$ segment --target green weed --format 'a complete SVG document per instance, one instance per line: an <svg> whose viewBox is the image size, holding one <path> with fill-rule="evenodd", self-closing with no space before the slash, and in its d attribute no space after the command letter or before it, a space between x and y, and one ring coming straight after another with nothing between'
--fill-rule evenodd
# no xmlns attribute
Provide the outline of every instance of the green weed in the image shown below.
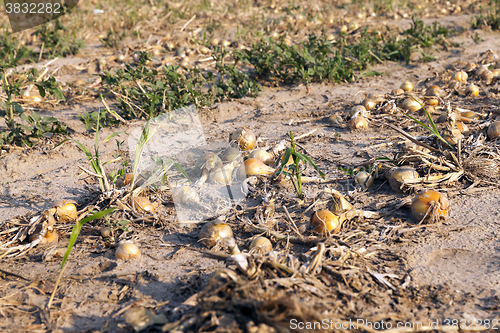
<svg viewBox="0 0 500 333"><path fill-rule="evenodd" d="M84 45L84 41L77 38L75 32L69 34L69 29L63 26L58 18L54 23L45 24L38 27L35 33L35 35L39 37L42 44L40 53L42 58L49 59L56 57L64 57L77 54Z"/></svg>

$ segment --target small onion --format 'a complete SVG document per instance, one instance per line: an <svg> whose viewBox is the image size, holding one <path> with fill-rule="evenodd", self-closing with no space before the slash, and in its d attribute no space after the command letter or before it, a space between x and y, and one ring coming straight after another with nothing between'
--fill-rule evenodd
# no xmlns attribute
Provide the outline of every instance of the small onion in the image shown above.
<svg viewBox="0 0 500 333"><path fill-rule="evenodd" d="M448 213L450 205L446 196L445 195L433 190L424 190L416 195L412 203L411 207L411 211L414 218L417 222L421 222L425 216L425 220L433 222L446 217Z"/></svg>
<svg viewBox="0 0 500 333"><path fill-rule="evenodd" d="M275 169L267 165L263 162L255 158L249 158L244 162L246 173L246 174L250 176L265 175L270 175L274 173Z"/></svg>
<svg viewBox="0 0 500 333"><path fill-rule="evenodd" d="M222 40L221 43L222 46L225 47L229 47L231 44L231 42L227 40Z"/></svg>
<svg viewBox="0 0 500 333"><path fill-rule="evenodd" d="M138 211L142 211L146 212L155 213L154 209L154 205L150 202L148 198L144 197L139 197L139 196L133 198L134 204L136 209L138 209Z"/></svg>
<svg viewBox="0 0 500 333"><path fill-rule="evenodd" d="M455 89L455 90L459 88L460 86L460 82L456 81L457 80L453 80L449 82L448 87L450 89Z"/></svg>
<svg viewBox="0 0 500 333"><path fill-rule="evenodd" d="M199 52L203 54L207 54L211 51L210 50L209 48L205 46L201 46L199 49Z"/></svg>
<svg viewBox="0 0 500 333"><path fill-rule="evenodd" d="M59 200L53 204L53 207L56 208L55 216L58 222L61 223L68 223L74 221L77 217L77 212L76 205L75 207L76 202L72 200Z"/></svg>
<svg viewBox="0 0 500 333"><path fill-rule="evenodd" d="M209 41L212 46L216 46L219 45L220 41L219 39L214 37L215 38L211 38L210 41Z"/></svg>
<svg viewBox="0 0 500 333"><path fill-rule="evenodd" d="M225 223L220 220L216 220L205 224L200 231L199 236L199 240L201 244L207 247L211 248L223 241L224 238L233 238L233 233L231 227Z"/></svg>
<svg viewBox="0 0 500 333"><path fill-rule="evenodd" d="M218 167L211 171L209 178L210 182L215 183L226 184L230 184L232 178L233 172L238 163L238 160L234 160L234 161L230 163L220 167Z"/></svg>
<svg viewBox="0 0 500 333"><path fill-rule="evenodd" d="M355 116L353 115L359 114L364 115L367 111L367 109L362 105L357 105L353 107L352 107L348 114L349 114L350 117Z"/></svg>
<svg viewBox="0 0 500 333"><path fill-rule="evenodd" d="M272 251L272 244L268 238L261 236L259 236L252 241L249 247L249 251L252 253L257 253L264 254Z"/></svg>
<svg viewBox="0 0 500 333"><path fill-rule="evenodd" d="M466 95L477 96L479 95L479 87L473 84L471 84L467 86L466 91Z"/></svg>
<svg viewBox="0 0 500 333"><path fill-rule="evenodd" d="M355 183L363 188L369 188L373 185L374 181L374 180L371 174L365 171L361 171L356 174L354 178Z"/></svg>
<svg viewBox="0 0 500 333"><path fill-rule="evenodd" d="M127 260L132 259L136 259L140 257L140 251L137 245L136 245L131 242L125 242L120 244L118 248L116 250L115 255L116 259L122 259Z"/></svg>
<svg viewBox="0 0 500 333"><path fill-rule="evenodd" d="M349 120L348 125L351 130L355 130L368 128L368 122L366 118L358 115L354 117Z"/></svg>
<svg viewBox="0 0 500 333"><path fill-rule="evenodd" d="M486 82L486 84L492 83L491 82L494 78L494 74L489 70L485 70L485 71L481 73L480 78L481 80Z"/></svg>
<svg viewBox="0 0 500 333"><path fill-rule="evenodd" d="M58 233L54 230L48 230L39 243L40 245L47 244L53 242L57 242L59 238ZM39 236L40 230L37 228L35 231L35 233L31 234L29 238L30 242L32 242L36 240Z"/></svg>
<svg viewBox="0 0 500 333"><path fill-rule="evenodd" d="M274 159L274 155L262 149L258 149L251 152L252 153L248 156L251 158L254 158L258 159L267 164L272 163Z"/></svg>
<svg viewBox="0 0 500 333"><path fill-rule="evenodd" d="M239 146L241 150L245 151L254 149L256 147L257 141L255 134L250 130L243 128L244 129L239 129L233 132L230 136L229 141L232 142L236 142Z"/></svg>
<svg viewBox="0 0 500 333"><path fill-rule="evenodd" d="M369 111L375 108L376 104L377 104L376 101L370 98L367 98L363 100L362 105L367 111Z"/></svg>
<svg viewBox="0 0 500 333"><path fill-rule="evenodd" d="M400 87L403 91L408 92L413 90L414 88L414 86L412 82L408 81L407 81L403 83L402 83Z"/></svg>
<svg viewBox="0 0 500 333"><path fill-rule="evenodd" d="M416 170L411 167L406 166L402 167L394 167L388 170L386 177L392 190L398 193L402 193L402 187L405 183L405 182L417 179L419 176Z"/></svg>
<svg viewBox="0 0 500 333"><path fill-rule="evenodd" d="M432 106L436 106L439 105L439 99L435 98L430 98L426 99L426 105Z"/></svg>
<svg viewBox="0 0 500 333"><path fill-rule="evenodd" d="M492 140L496 139L500 137L500 121L496 121L489 125L487 132L487 135L490 140Z"/></svg>
<svg viewBox="0 0 500 333"><path fill-rule="evenodd" d="M343 120L341 116L338 114L333 114L335 115L331 115L328 119L328 121L331 125L335 126L338 126L342 124Z"/></svg>
<svg viewBox="0 0 500 333"><path fill-rule="evenodd" d="M392 95L397 96L404 94L404 90L400 88L396 88L398 89L393 89L391 93Z"/></svg>
<svg viewBox="0 0 500 333"><path fill-rule="evenodd" d="M421 109L421 106L419 102L410 97L409 97L405 99L401 105L402 108L409 111L413 112L417 111Z"/></svg>
<svg viewBox="0 0 500 333"><path fill-rule="evenodd" d="M328 210L321 210L314 213L311 217L310 222L314 229L318 233L325 234L332 233L332 234L340 232L341 226L339 216L336 215Z"/></svg>
<svg viewBox="0 0 500 333"><path fill-rule="evenodd" d="M464 84L467 82L468 76L466 72L461 70L456 72L455 72L452 78L452 79Z"/></svg>
<svg viewBox="0 0 500 333"><path fill-rule="evenodd" d="M112 236L113 232L112 228L108 227L104 227L100 229L100 231L102 238L107 238L111 236Z"/></svg>

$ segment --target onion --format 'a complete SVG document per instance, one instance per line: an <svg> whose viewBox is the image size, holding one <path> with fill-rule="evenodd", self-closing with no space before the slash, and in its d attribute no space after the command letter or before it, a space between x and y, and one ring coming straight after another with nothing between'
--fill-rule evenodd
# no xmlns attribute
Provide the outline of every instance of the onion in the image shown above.
<svg viewBox="0 0 500 333"><path fill-rule="evenodd" d="M72 200L59 200L53 204L53 207L56 208L55 216L58 222L61 223L68 223L73 221L76 220L77 216L76 202Z"/></svg>
<svg viewBox="0 0 500 333"><path fill-rule="evenodd" d="M264 254L272 251L272 244L268 238L261 236L259 236L252 241L249 247L249 251L252 253L257 253Z"/></svg>
<svg viewBox="0 0 500 333"><path fill-rule="evenodd" d="M200 203L200 199L198 194L196 190L189 186L186 185L175 188L172 195L174 199L174 201L190 205L196 205Z"/></svg>
<svg viewBox="0 0 500 333"><path fill-rule="evenodd" d="M251 153L249 156L250 158L254 158L258 159L263 162L267 164L273 163L274 157L274 155L262 149L258 149L251 152Z"/></svg>
<svg viewBox="0 0 500 333"><path fill-rule="evenodd" d="M367 111L367 109L362 105L357 105L353 107L352 107L349 113L349 117L350 115L351 117L357 114L359 114L364 115Z"/></svg>
<svg viewBox="0 0 500 333"><path fill-rule="evenodd" d="M351 130L365 129L368 128L368 122L366 118L358 115L354 117L349 120L348 125Z"/></svg>
<svg viewBox="0 0 500 333"><path fill-rule="evenodd" d="M244 129L239 129L233 132L230 136L229 141L232 142L236 142L239 146L241 150L246 151L254 149L256 146L257 142L255 134L250 130L243 128Z"/></svg>
<svg viewBox="0 0 500 333"><path fill-rule="evenodd" d="M487 135L490 140L492 140L496 139L500 137L500 121L495 121L489 126L487 131Z"/></svg>
<svg viewBox="0 0 500 333"><path fill-rule="evenodd" d="M411 167L405 166L403 167L395 167L388 170L386 177L388 179L390 187L397 193L402 193L402 187L407 181L416 180L419 176L416 170Z"/></svg>
<svg viewBox="0 0 500 333"><path fill-rule="evenodd" d="M409 111L413 112L417 111L421 109L421 106L417 101L410 97L409 97L405 99L401 105L402 108Z"/></svg>
<svg viewBox="0 0 500 333"><path fill-rule="evenodd" d="M270 175L274 173L275 169L267 165L261 161L255 158L249 158L244 162L246 173L246 174L250 176L263 175Z"/></svg>
<svg viewBox="0 0 500 333"><path fill-rule="evenodd" d="M466 95L477 96L479 95L479 87L473 84L471 84L467 86L466 91Z"/></svg>
<svg viewBox="0 0 500 333"><path fill-rule="evenodd" d="M233 238L233 234L232 230L230 226L220 220L216 220L205 224L200 231L199 235L199 239L200 243L207 247L213 247L218 244L222 242L224 238Z"/></svg>
<svg viewBox="0 0 500 333"><path fill-rule="evenodd" d="M222 160L225 162L231 162L241 156L241 153L239 149L234 147L228 147L222 154Z"/></svg>
<svg viewBox="0 0 500 333"><path fill-rule="evenodd" d="M137 245L136 245L131 242L125 242L120 244L118 248L116 249L115 256L118 259L122 259L127 260L132 259L136 259L140 257L140 251Z"/></svg>
<svg viewBox="0 0 500 333"><path fill-rule="evenodd" d="M408 92L413 90L414 88L414 86L411 81L407 81L402 84L401 85L400 87L403 91Z"/></svg>
<svg viewBox="0 0 500 333"><path fill-rule="evenodd" d="M373 184L374 180L371 174L365 171L361 171L356 174L354 178L356 184L360 186L365 189L370 188Z"/></svg>
<svg viewBox="0 0 500 333"><path fill-rule="evenodd" d="M417 194L412 203L411 207L411 211L414 218L417 222L421 222L425 218L426 221L434 222L447 216L450 206L447 198L445 195L433 190L425 190Z"/></svg>
<svg viewBox="0 0 500 333"><path fill-rule="evenodd" d="M102 238L107 238L111 236L112 236L113 232L112 228L108 227L104 227L100 229L100 231Z"/></svg>
<svg viewBox="0 0 500 333"><path fill-rule="evenodd" d="M321 210L314 213L311 217L311 224L316 232L323 234L331 233L332 234L340 232L341 225L339 217L328 210Z"/></svg>
<svg viewBox="0 0 500 333"><path fill-rule="evenodd" d="M457 81L463 84L464 84L467 82L468 76L466 72L461 70L456 72L455 72L452 78L452 79Z"/></svg>
<svg viewBox="0 0 500 333"><path fill-rule="evenodd" d="M150 202L148 198L144 197L139 197L139 196L133 198L134 204L138 211L142 211L146 212L155 213L154 208L155 208L153 204Z"/></svg>

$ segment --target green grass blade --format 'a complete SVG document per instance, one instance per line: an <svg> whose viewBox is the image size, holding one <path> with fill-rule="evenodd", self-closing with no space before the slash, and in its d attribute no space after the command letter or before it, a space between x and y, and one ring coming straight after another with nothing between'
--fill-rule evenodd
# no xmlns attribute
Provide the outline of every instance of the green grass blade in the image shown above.
<svg viewBox="0 0 500 333"><path fill-rule="evenodd" d="M61 269L63 268L68 258L71 251L84 223L89 222L89 221L101 218L117 209L118 208L114 207L94 214L83 219L77 222L74 227L71 234L67 249L62 261L61 265Z"/></svg>
<svg viewBox="0 0 500 333"><path fill-rule="evenodd" d="M287 148L286 150L283 158L279 169L276 174L278 176L282 174L283 172L283 170L289 159L292 153L293 148Z"/></svg>
<svg viewBox="0 0 500 333"><path fill-rule="evenodd" d="M179 163L175 162L174 161L174 165L181 174L190 182L192 182L191 180L182 167Z"/></svg>
<svg viewBox="0 0 500 333"><path fill-rule="evenodd" d="M120 134L124 133L126 132L120 131L118 132L116 132L110 135L103 140L103 142L106 142L110 140L116 136Z"/></svg>
<svg viewBox="0 0 500 333"><path fill-rule="evenodd" d="M325 175L314 163L310 157L301 153L297 152L296 151L296 156L310 164L320 175L323 179L325 179Z"/></svg>

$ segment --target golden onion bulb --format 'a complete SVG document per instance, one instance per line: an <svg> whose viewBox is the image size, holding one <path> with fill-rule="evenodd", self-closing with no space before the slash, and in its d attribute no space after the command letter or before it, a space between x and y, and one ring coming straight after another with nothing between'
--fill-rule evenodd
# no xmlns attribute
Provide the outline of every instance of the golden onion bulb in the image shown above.
<svg viewBox="0 0 500 333"><path fill-rule="evenodd" d="M249 251L252 253L256 253L265 254L272 251L273 250L272 245L272 244L268 238L261 236L259 236L252 241L249 247Z"/></svg>
<svg viewBox="0 0 500 333"><path fill-rule="evenodd" d="M351 116L351 117L357 114L359 114L364 115L367 111L367 109L362 105L357 105L353 107L352 107L350 111L349 112L349 116Z"/></svg>
<svg viewBox="0 0 500 333"><path fill-rule="evenodd" d="M255 158L267 164L272 163L273 163L274 159L274 155L262 149L258 149L251 152L252 153L248 156L251 158Z"/></svg>
<svg viewBox="0 0 500 333"><path fill-rule="evenodd" d="M402 83L400 87L403 91L408 92L413 90L414 88L414 87L413 83L409 81L404 81L406 82Z"/></svg>
<svg viewBox="0 0 500 333"><path fill-rule="evenodd" d="M274 173L275 169L267 165L263 162L255 158L250 158L244 161L246 173L249 176L266 175L270 175Z"/></svg>
<svg viewBox="0 0 500 333"><path fill-rule="evenodd" d="M220 167L216 168L211 172L209 176L209 180L213 183L228 184L230 183L232 178L233 172L236 166L237 166L238 160L234 160L234 161L230 163Z"/></svg>
<svg viewBox="0 0 500 333"><path fill-rule="evenodd" d="M212 46L216 46L219 45L220 41L218 38L212 37L214 38L209 39L211 40L209 41Z"/></svg>
<svg viewBox="0 0 500 333"><path fill-rule="evenodd" d="M42 238L39 243L40 245L47 244L53 242L57 242L59 238L59 236L56 230L47 230L46 234ZM41 228L36 228L34 233L30 235L29 240L31 242L35 241L38 238L41 231Z"/></svg>
<svg viewBox="0 0 500 333"><path fill-rule="evenodd" d="M468 76L466 72L461 70L456 72L455 72L452 78L452 79L457 81L463 84L464 84L467 82Z"/></svg>
<svg viewBox="0 0 500 333"><path fill-rule="evenodd" d="M113 235L113 231L112 228L108 227L104 227L100 229L100 231L102 238L107 238Z"/></svg>
<svg viewBox="0 0 500 333"><path fill-rule="evenodd" d="M144 197L139 197L139 196L133 198L134 204L136 209L139 211L154 213L155 213L154 209L154 205L150 202L148 198Z"/></svg>
<svg viewBox="0 0 500 333"><path fill-rule="evenodd" d="M224 238L233 238L233 233L231 227L225 223L219 220L216 220L205 224L200 231L199 236L199 242L203 245L210 248L213 247L223 241Z"/></svg>
<svg viewBox="0 0 500 333"><path fill-rule="evenodd" d="M325 234L332 233L332 234L340 232L341 226L339 216L336 215L328 210L321 210L314 213L311 217L310 223L316 232L321 234Z"/></svg>
<svg viewBox="0 0 500 333"><path fill-rule="evenodd" d="M489 125L487 132L487 135L490 140L492 140L496 139L500 137L500 121L496 121Z"/></svg>
<svg viewBox="0 0 500 333"><path fill-rule="evenodd" d="M348 125L351 130L365 129L368 128L368 120L364 117L359 115L354 117L349 120Z"/></svg>
<svg viewBox="0 0 500 333"><path fill-rule="evenodd" d="M419 102L410 97L409 97L405 99L401 105L402 108L409 111L413 112L417 111L421 109L421 106Z"/></svg>
<svg viewBox="0 0 500 333"><path fill-rule="evenodd" d="M494 78L495 75L494 75L492 71L488 70L484 70L480 75L480 79L483 81L486 81L487 84L491 82Z"/></svg>
<svg viewBox="0 0 500 333"><path fill-rule="evenodd" d="M72 200L59 200L53 204L53 207L56 208L55 216L58 222L61 223L68 223L73 221L76 220L77 216L76 202Z"/></svg>
<svg viewBox="0 0 500 333"><path fill-rule="evenodd" d="M405 166L403 167L394 167L388 170L386 177L392 190L398 193L402 193L402 187L407 181L416 180L419 176L416 170L411 167Z"/></svg>
<svg viewBox="0 0 500 333"><path fill-rule="evenodd" d="M374 180L373 176L369 173L365 171L361 171L357 173L354 178L356 184L364 188L369 188L373 185L374 181Z"/></svg>
<svg viewBox="0 0 500 333"><path fill-rule="evenodd" d="M116 250L115 255L116 259L124 259L122 260L136 259L140 257L140 251L138 246L131 242L125 242L120 244Z"/></svg>
<svg viewBox="0 0 500 333"><path fill-rule="evenodd" d="M377 103L376 102L376 101L370 98L367 98L363 100L362 105L367 111L369 111L375 108Z"/></svg>
<svg viewBox="0 0 500 333"><path fill-rule="evenodd" d="M467 86L466 91L466 95L477 96L479 95L479 87L474 84L471 84Z"/></svg>
<svg viewBox="0 0 500 333"><path fill-rule="evenodd" d="M256 147L257 141L255 134L250 130L245 128L241 129L239 129L233 132L230 136L229 141L232 142L236 142L239 146L241 150L245 151L252 150Z"/></svg>
<svg viewBox="0 0 500 333"><path fill-rule="evenodd" d="M417 222L421 221L425 218L426 221L436 221L447 216L450 206L447 198L445 195L433 190L424 190L416 195L412 203L411 207L411 211L414 218Z"/></svg>
<svg viewBox="0 0 500 333"><path fill-rule="evenodd" d="M391 93L392 95L397 96L404 94L404 90L400 88L396 88L398 89L393 89Z"/></svg>

